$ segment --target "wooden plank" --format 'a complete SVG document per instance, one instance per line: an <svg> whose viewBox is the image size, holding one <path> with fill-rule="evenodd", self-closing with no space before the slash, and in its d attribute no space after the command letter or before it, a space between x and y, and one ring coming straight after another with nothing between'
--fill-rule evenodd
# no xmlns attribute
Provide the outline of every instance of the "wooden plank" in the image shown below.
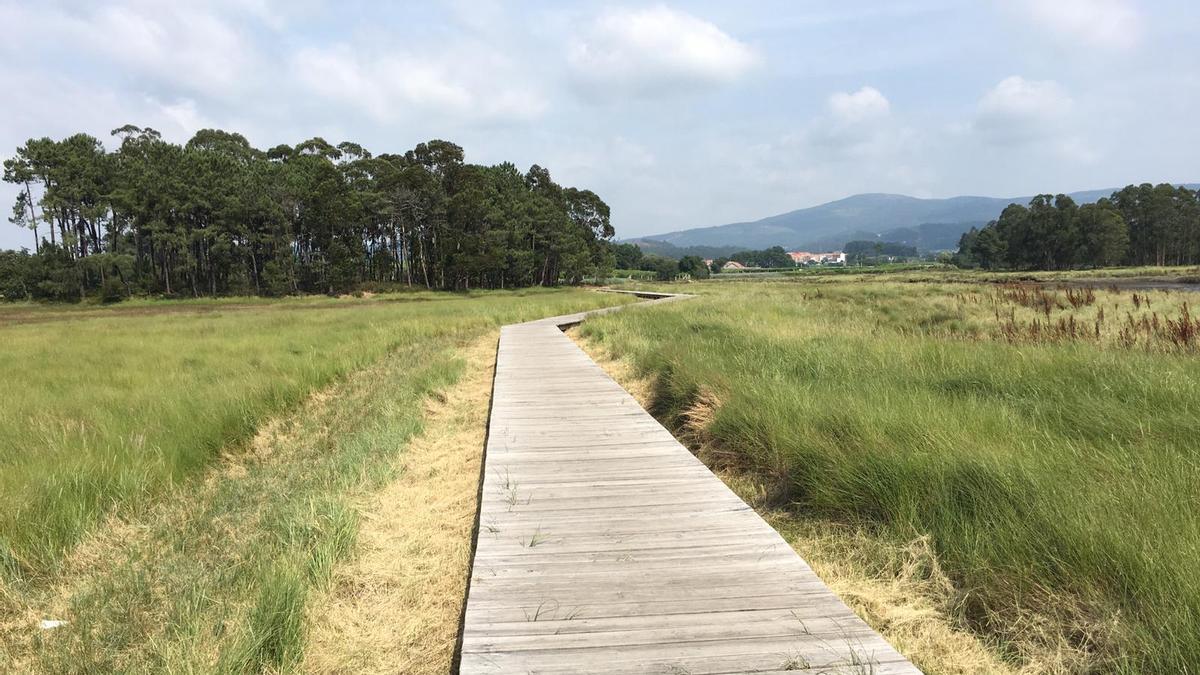
<svg viewBox="0 0 1200 675"><path fill-rule="evenodd" d="M586 312L502 328L481 490L479 524L461 638L459 667L461 673L643 673L824 672L865 668L867 672L905 674L919 672L839 601L784 540L558 329L585 320ZM656 296L655 303L679 300L679 296Z"/></svg>

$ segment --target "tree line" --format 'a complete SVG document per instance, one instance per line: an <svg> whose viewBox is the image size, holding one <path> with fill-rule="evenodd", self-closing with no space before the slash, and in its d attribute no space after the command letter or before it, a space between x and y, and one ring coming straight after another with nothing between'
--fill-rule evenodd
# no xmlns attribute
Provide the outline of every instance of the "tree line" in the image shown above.
<svg viewBox="0 0 1200 675"><path fill-rule="evenodd" d="M783 247L775 246L766 249L758 250L747 250L734 252L724 259L714 260L714 266L719 261L722 267L726 261L732 261L740 263L748 267L752 267L768 269L781 268L790 268L795 266L795 262Z"/></svg>
<svg viewBox="0 0 1200 675"><path fill-rule="evenodd" d="M1200 192L1168 184L1128 186L1093 204L1078 205L1068 196L1043 194L1033 198L1028 205L1010 204L999 217L982 228L973 228L960 239L957 261L962 266L1017 269L1062 269L1122 265L1185 265L1200 262Z"/></svg>
<svg viewBox="0 0 1200 675"><path fill-rule="evenodd" d="M895 242L863 240L856 240L845 243L842 250L847 255L847 264L864 264L889 261L897 259L909 259L918 258L920 254L917 247Z"/></svg>
<svg viewBox="0 0 1200 675"><path fill-rule="evenodd" d="M610 246L617 270L626 271L634 270L654 273L654 278L661 281L673 280L685 275L691 279L707 278L710 274L709 268L703 259L696 255L684 255L678 259L661 254L644 252L639 245L632 243L611 243Z"/></svg>
<svg viewBox="0 0 1200 675"><path fill-rule="evenodd" d="M320 138L260 151L239 134L215 129L200 130L183 146L166 141L153 129L127 125L111 132L121 141L110 153L97 138L80 133L61 140L29 139L4 166L4 180L19 187L10 222L33 232L34 250L0 252L0 294L7 298L73 300L97 293L110 300L138 293L176 295L339 293L373 282L443 289L499 288L570 283L605 274L612 264L610 208L592 191L557 185L545 168L535 165L522 174L511 162L488 167L464 163L463 148L443 140L428 141L402 154L374 154L353 141L333 145Z"/></svg>

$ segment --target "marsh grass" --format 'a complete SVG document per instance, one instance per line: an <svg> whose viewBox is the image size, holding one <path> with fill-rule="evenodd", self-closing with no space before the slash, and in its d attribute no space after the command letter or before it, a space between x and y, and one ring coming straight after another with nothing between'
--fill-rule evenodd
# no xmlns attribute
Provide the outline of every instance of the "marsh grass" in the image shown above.
<svg viewBox="0 0 1200 675"><path fill-rule="evenodd" d="M1018 666L1053 651L1072 669L1127 672L1185 672L1200 660L1200 519L1195 505L1200 468L1195 431L1200 405L1200 365L1192 344L1181 344L1166 323L1190 317L1185 293L1092 291L1094 298L1008 298L1016 289L995 285L852 279L810 283L692 284L697 300L591 319L581 332L611 352L625 354L655 382L650 409L670 426L693 437L731 468L758 476L768 504L866 528L901 543L925 537L957 595L951 604L960 621L994 642ZM1122 338L1130 317L1139 326L1133 339Z"/></svg>
<svg viewBox="0 0 1200 675"><path fill-rule="evenodd" d="M0 332L34 330L38 338L62 346L89 338L102 347L135 361L140 341L151 343L146 373L162 372L154 359L211 356L224 386L210 388L202 371L138 380L161 396L153 409L128 408L103 395L104 386L66 394L64 402L90 400L98 417L133 427L150 426L143 455L120 447L122 436L60 437L91 456L55 468L35 462L20 469L25 483L3 476L27 496L89 481L91 467L111 465L118 485L133 485L133 492L105 489L99 508L86 512L82 525L39 558L24 549L0 584L0 672L142 672L277 671L298 668L309 636L312 598L325 593L338 568L356 554L362 523L359 502L401 476L397 458L423 426L426 400L462 376L461 346L501 324L629 301L625 297L574 291L441 295L426 302L350 301L354 309L287 311L249 309L199 317L186 314L91 317L2 328ZM51 404L66 385L51 376L26 388L30 396ZM201 415L207 410L247 416L245 435L227 436L222 414ZM193 459L186 472L158 472L172 452ZM267 403L253 397L284 386L261 380L268 375L287 380L286 392ZM42 632L36 625L43 617L69 621L64 627ZM43 446L26 446L25 452L55 452L50 439L34 436ZM73 386L85 386L68 371L50 370ZM66 481L53 482L31 470L38 465ZM40 520L21 521L6 511L6 522L18 528ZM165 426L164 417L182 422L185 432ZM149 397L131 385L123 390L131 397ZM214 337L196 342L187 337L197 332ZM306 356L291 360L289 344ZM173 447L164 438L198 445ZM65 505L92 503L66 497ZM51 418L54 408L37 413Z"/></svg>
<svg viewBox="0 0 1200 675"><path fill-rule="evenodd" d="M785 508L773 502L762 476L749 471L736 453L708 442L702 430L710 418L707 413L688 417L687 427L675 430L734 492L757 510L812 567L822 581L907 658L930 675L1006 675L1014 672L1066 671L1073 654L1042 651L1020 671L1002 660L995 649L964 625L955 609L960 597L939 564L928 537L904 540L861 524L853 525ZM629 360L580 338L578 327L569 332L607 372L645 407L653 406L655 385L651 377L639 372ZM721 402L710 401L716 412Z"/></svg>

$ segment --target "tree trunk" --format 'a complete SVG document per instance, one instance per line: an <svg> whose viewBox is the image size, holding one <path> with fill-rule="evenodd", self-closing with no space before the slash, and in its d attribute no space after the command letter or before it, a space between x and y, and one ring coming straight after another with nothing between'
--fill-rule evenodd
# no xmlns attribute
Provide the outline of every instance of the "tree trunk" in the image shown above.
<svg viewBox="0 0 1200 675"><path fill-rule="evenodd" d="M40 252L40 238L38 232L38 225L36 213L29 182L25 181L26 200L30 211L30 223L35 235L35 254Z"/></svg>
<svg viewBox="0 0 1200 675"><path fill-rule="evenodd" d="M421 260L421 267L427 289L431 288L430 283L424 247L424 242L423 238L418 238L418 243L420 247L419 256Z"/></svg>
<svg viewBox="0 0 1200 675"><path fill-rule="evenodd" d="M257 258L253 246L249 247L252 266L252 277L254 282L256 295L261 295L260 277L258 267Z"/></svg>

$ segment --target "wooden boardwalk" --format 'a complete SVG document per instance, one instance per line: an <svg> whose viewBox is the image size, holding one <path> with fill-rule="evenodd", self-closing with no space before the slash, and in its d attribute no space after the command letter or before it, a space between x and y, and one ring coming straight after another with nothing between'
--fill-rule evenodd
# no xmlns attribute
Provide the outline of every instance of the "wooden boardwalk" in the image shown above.
<svg viewBox="0 0 1200 675"><path fill-rule="evenodd" d="M782 538L671 435L558 328L584 319L582 314L503 327L498 350L476 546L461 638L460 673L657 673L678 674L774 672L919 673L838 599Z"/></svg>

